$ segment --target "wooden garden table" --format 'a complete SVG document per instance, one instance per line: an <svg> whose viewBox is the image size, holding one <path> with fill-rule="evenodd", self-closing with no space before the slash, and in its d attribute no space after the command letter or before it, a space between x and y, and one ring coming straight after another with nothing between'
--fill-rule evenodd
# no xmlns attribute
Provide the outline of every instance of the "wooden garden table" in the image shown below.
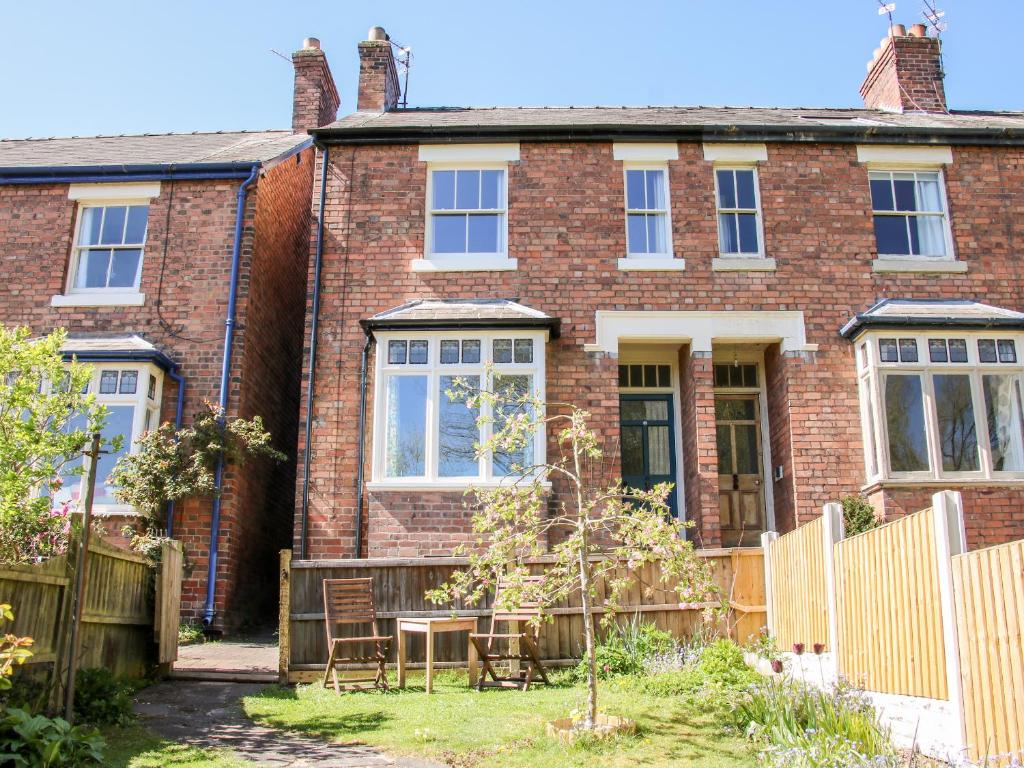
<svg viewBox="0 0 1024 768"><path fill-rule="evenodd" d="M397 617L397 640L398 684L399 688L405 688L406 682L405 674L408 646L405 634L410 633L426 635L426 691L428 695L433 691L434 636L440 633L465 631L470 632L477 632L477 619L473 617L405 618ZM476 681L478 657L472 643L468 643L469 685L473 686Z"/></svg>

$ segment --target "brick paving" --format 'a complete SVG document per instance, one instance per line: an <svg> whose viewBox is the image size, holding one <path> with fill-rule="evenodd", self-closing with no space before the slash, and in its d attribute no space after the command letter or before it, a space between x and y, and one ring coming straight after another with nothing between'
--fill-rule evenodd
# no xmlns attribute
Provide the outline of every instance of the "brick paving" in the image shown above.
<svg viewBox="0 0 1024 768"><path fill-rule="evenodd" d="M230 750L237 757L254 765L278 768L305 768L312 765L321 768L442 768L438 765L418 760L390 757L369 746L354 744L334 744L293 733L258 726L246 717L239 700L262 689L263 685L202 681L166 681L145 689L138 695L135 710L144 724L160 737L193 747Z"/></svg>
<svg viewBox="0 0 1024 768"><path fill-rule="evenodd" d="M174 665L174 671L179 675L200 672L206 673L223 672L240 676L247 675L276 676L278 667L278 645L273 638L255 637L193 644L179 647L177 660Z"/></svg>

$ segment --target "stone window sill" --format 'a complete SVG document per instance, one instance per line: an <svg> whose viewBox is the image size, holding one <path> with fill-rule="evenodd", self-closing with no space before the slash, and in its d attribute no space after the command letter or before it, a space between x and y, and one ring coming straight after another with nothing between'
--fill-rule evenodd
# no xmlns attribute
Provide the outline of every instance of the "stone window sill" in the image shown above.
<svg viewBox="0 0 1024 768"><path fill-rule="evenodd" d="M412 482L371 481L366 483L366 490L374 492L440 492L463 493L471 488L489 489L513 484L508 482L494 481L441 482L420 481ZM541 487L547 489L551 487L550 481L541 481ZM524 479L521 484L525 486L529 483Z"/></svg>
<svg viewBox="0 0 1024 768"><path fill-rule="evenodd" d="M107 293L78 293L56 295L51 297L51 307L82 307L105 306L142 306L145 301L145 294L133 291L120 291Z"/></svg>
<svg viewBox="0 0 1024 768"><path fill-rule="evenodd" d="M776 260L773 258L757 257L753 258L735 257L717 257L713 261L711 270L721 272L746 271L776 271Z"/></svg>
<svg viewBox="0 0 1024 768"><path fill-rule="evenodd" d="M897 259L879 258L872 261L872 271L878 273L965 273L969 270L966 262L943 259Z"/></svg>
<svg viewBox="0 0 1024 768"><path fill-rule="evenodd" d="M887 488L935 488L939 489L969 487L991 488L1024 487L1024 478L1013 477L1005 478L969 478L959 479L955 478L919 480L889 479L875 481L861 488L861 492L866 495Z"/></svg>
<svg viewBox="0 0 1024 768"><path fill-rule="evenodd" d="M518 263L517 259L504 256L449 256L413 260L410 267L413 272L483 271L512 271L517 269Z"/></svg>
<svg viewBox="0 0 1024 768"><path fill-rule="evenodd" d="M622 271L685 271L685 259L670 257L626 257L618 259L618 269Z"/></svg>

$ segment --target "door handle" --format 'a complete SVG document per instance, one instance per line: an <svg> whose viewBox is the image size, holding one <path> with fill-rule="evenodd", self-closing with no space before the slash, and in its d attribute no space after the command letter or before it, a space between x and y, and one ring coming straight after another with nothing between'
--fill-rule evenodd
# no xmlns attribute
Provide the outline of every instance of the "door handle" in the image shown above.
<svg viewBox="0 0 1024 768"><path fill-rule="evenodd" d="M762 481L760 480L762 479L758 478L753 481L756 488L760 486Z"/></svg>

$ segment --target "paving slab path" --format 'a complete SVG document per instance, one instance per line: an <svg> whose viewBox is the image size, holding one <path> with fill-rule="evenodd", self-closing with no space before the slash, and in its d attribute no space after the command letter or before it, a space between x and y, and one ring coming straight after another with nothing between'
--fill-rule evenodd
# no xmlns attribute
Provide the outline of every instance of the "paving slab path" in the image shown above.
<svg viewBox="0 0 1024 768"><path fill-rule="evenodd" d="M335 744L298 734L267 728L253 723L244 713L239 699L262 690L263 685L204 681L166 681L144 689L138 694L135 709L144 725L160 737L179 743L202 748L230 750L237 757L254 765L278 768L305 768L310 765L323 768L443 768L437 764L411 759L390 757L370 746Z"/></svg>

